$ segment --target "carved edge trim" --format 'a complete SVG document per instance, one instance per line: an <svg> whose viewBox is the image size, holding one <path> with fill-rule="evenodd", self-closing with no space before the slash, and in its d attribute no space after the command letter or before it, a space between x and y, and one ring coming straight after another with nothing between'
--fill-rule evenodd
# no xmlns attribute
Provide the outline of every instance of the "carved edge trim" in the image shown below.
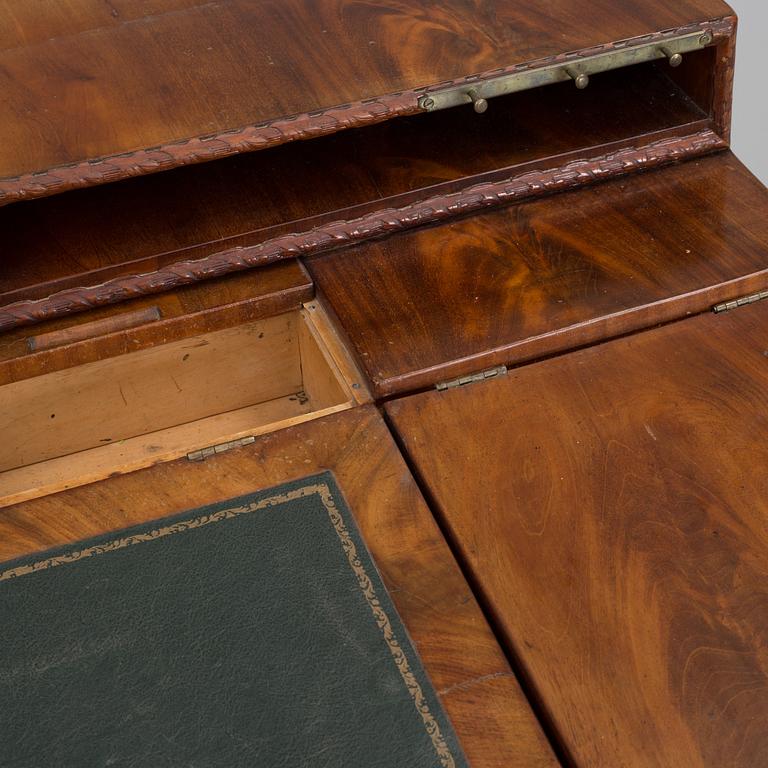
<svg viewBox="0 0 768 768"><path fill-rule="evenodd" d="M599 180L606 180L622 175L726 148L727 144L712 130L708 129L691 135L660 140L641 147L627 147L607 155L573 161L563 166L526 172L505 180L476 184L458 192L431 197L404 207L380 210L349 221L343 220L327 223L307 231L279 236L255 245L234 248L199 259L179 262L153 272L116 278L97 286L64 290L45 299L17 302L0 308L0 331L167 290L287 258L315 254L487 208L577 187Z"/></svg>
<svg viewBox="0 0 768 768"><path fill-rule="evenodd" d="M735 29L735 18L730 16L587 48L418 88L244 127L212 135L191 138L155 147L80 162L0 180L0 206L19 200L38 198L65 191L157 172L191 164L218 159L242 152L261 150L294 141L309 139L351 128L363 127L397 117L424 112L418 105L418 99L423 93L498 77L507 74L577 60L585 57L699 31L711 30L716 42L731 35Z"/></svg>

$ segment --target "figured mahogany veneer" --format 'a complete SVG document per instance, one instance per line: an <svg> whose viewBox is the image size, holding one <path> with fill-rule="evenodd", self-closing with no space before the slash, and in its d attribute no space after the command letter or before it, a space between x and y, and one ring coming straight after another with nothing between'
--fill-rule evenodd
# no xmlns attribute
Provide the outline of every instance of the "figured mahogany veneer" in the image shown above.
<svg viewBox="0 0 768 768"><path fill-rule="evenodd" d="M419 89L481 73L494 74L512 66L537 66L565 53L614 47L617 41L669 32L730 16L730 8L719 0L646 1L640 4L626 0L553 0L544 7L535 0L493 2L398 0L384 4L343 0L281 0L205 3L188 0L153 0L140 11L124 0L105 5L88 0L72 0L65 12L43 14L7 1L0 4L0 88L6 104L0 148L0 200L4 202L173 167L379 121L416 111Z"/></svg>
<svg viewBox="0 0 768 768"><path fill-rule="evenodd" d="M712 129L707 100L710 88L700 91L689 81L695 73L711 72L714 47L688 56L681 68L671 69L666 62L656 62L598 76L584 93L567 83L497 99L487 113L479 117L469 108L411 117L369 128L91 190L0 209L0 228L7 253L0 281L0 305L14 304L0 312L0 326L35 320L159 290L268 261L367 238L455 213L537 194L724 146ZM47 302L29 303L53 295Z"/></svg>
<svg viewBox="0 0 768 768"><path fill-rule="evenodd" d="M501 364L515 364L705 310L716 303L768 287L768 192L729 152L715 156L431 228L308 260L317 287L331 302L380 398Z"/></svg>
<svg viewBox="0 0 768 768"><path fill-rule="evenodd" d="M556 761L504 657L378 413L371 407L363 407L260 438L253 444L199 463L178 461L4 509L0 519L0 559L5 560L262 489L330 469L343 492L376 563L446 709L473 768L558 768Z"/></svg>
<svg viewBox="0 0 768 768"><path fill-rule="evenodd" d="M519 369L499 379L446 392L426 393L388 403L387 411L477 589L577 768L673 766L680 768L754 768L768 764L768 527L768 301L718 315L710 313Z"/></svg>

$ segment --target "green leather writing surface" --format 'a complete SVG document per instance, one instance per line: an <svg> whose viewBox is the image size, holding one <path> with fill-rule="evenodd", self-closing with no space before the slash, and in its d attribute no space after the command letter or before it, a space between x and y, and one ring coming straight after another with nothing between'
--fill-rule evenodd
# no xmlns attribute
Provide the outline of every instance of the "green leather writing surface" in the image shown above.
<svg viewBox="0 0 768 768"><path fill-rule="evenodd" d="M270 490L209 506L102 537L0 565L0 767L11 768L42 766L161 768L234 768L238 766L344 768L466 766L456 738L330 472Z"/></svg>

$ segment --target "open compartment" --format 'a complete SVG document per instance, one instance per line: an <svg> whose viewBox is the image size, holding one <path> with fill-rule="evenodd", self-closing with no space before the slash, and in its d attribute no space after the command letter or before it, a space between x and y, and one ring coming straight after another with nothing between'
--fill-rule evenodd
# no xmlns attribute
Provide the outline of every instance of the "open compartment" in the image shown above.
<svg viewBox="0 0 768 768"><path fill-rule="evenodd" d="M355 378L320 304L311 301L298 309L124 354L34 376L0 386L0 506L185 456L198 461L262 434L352 407L366 390Z"/></svg>
<svg viewBox="0 0 768 768"><path fill-rule="evenodd" d="M154 175L0 208L0 230L5 248L4 270L0 282L0 305L45 298L57 292L166 268L178 262L200 259L235 248L256 246L289 234L310 233L292 247L306 252L335 240L333 235L318 235L316 230L335 222L350 222L343 243L377 234L377 226L354 226L354 220L380 210L391 211L384 219L399 218L389 209L403 209L486 182L498 182L539 170L559 168L575 160L599 157L672 139L708 135L717 142L716 68L721 44L685 54L681 67L672 68L667 60L655 60L594 75L585 91L575 88L573 82L562 82L491 99L486 113L477 115L470 104L391 120L374 125ZM88 300L106 302L107 288ZM695 141L686 151L704 151ZM606 174L584 174L583 182Z"/></svg>

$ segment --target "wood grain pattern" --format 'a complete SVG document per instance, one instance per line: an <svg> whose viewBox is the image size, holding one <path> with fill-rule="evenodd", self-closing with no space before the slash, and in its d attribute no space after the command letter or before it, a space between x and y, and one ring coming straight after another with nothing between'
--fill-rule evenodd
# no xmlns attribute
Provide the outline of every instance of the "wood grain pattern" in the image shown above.
<svg viewBox="0 0 768 768"><path fill-rule="evenodd" d="M0 508L95 482L120 474L125 474L164 462L186 457L189 453L234 440L258 436L352 407L349 403L314 411L309 400L293 394L126 439L5 471L0 476Z"/></svg>
<svg viewBox="0 0 768 768"><path fill-rule="evenodd" d="M15 302L0 308L0 331L133 298L162 292L177 287L270 263L282 259L317 253L487 208L577 187L588 183L666 164L687 157L694 157L724 148L725 144L713 131L706 129L694 134L667 138L634 147L621 146L605 155L571 160L564 165L523 171L501 180L484 181L462 189L421 199L399 208L378 209L354 219L333 221L313 227L303 232L279 235L250 246L238 245L202 258L175 262L151 272L112 279L93 287L64 290L40 300Z"/></svg>
<svg viewBox="0 0 768 768"><path fill-rule="evenodd" d="M0 334L0 385L126 353L132 352L298 309L314 295L313 285L305 270L296 260L290 260L251 273L224 278L182 288L176 291L147 298L139 298L119 307L104 307L83 315L52 320L34 329L39 334L63 334L71 337L69 341L50 350L31 349L29 330L21 329ZM81 327L95 323L119 323L125 313L131 314L155 308L161 316L156 320L131 329L108 331L85 338L79 338Z"/></svg>
<svg viewBox="0 0 768 768"><path fill-rule="evenodd" d="M556 768L557 764L495 640L376 410L365 406L291 429L261 437L253 444L199 463L175 462L7 508L0 516L0 557L4 560L271 486L328 469L333 471L377 564L474 768Z"/></svg>
<svg viewBox="0 0 768 768"><path fill-rule="evenodd" d="M253 245L279 234L302 232L321 223L359 217L364 212L396 206L486 180L507 178L522 166L543 168L609 151L612 146L646 144L673 135L693 134L709 126L711 87L685 81L681 89L670 82L670 76L713 69L711 48L686 57L682 66L675 69L660 61L595 77L587 91L578 91L569 83L497 98L488 112L478 117L471 108L414 116L299 143L19 205L0 208L0 237L4 245L3 269L0 278L0 304L46 297L62 289L100 284L119 275L133 275L237 246Z"/></svg>
<svg viewBox="0 0 768 768"><path fill-rule="evenodd" d="M518 363L698 312L728 297L732 298L768 287L768 192L729 152L662 170L518 206L311 259L307 266L339 318L379 397L414 389L497 365Z"/></svg>
<svg viewBox="0 0 768 768"><path fill-rule="evenodd" d="M730 142L732 123L733 91L734 84L738 18L734 16L729 19L732 28L716 48L718 60L713 71L714 82L713 105L712 112L715 120L716 130L725 141Z"/></svg>
<svg viewBox="0 0 768 768"><path fill-rule="evenodd" d="M304 341L312 341L321 352L329 371L334 373L336 381L345 382L345 396L357 405L371 403L373 399L365 377L356 361L340 328L325 302L316 299L303 305L302 318L308 334ZM308 375L303 361L305 380Z"/></svg>
<svg viewBox="0 0 768 768"><path fill-rule="evenodd" d="M754 768L768 763L768 527L768 301L720 315L710 313L516 370L500 379L442 393L427 393L389 403L386 408L477 586L578 768L673 766L677 768Z"/></svg>
<svg viewBox="0 0 768 768"><path fill-rule="evenodd" d="M0 11L13 24L5 29L6 47L0 51L0 88L6 105L0 154L0 202L43 195L71 188L155 171L379 121L416 111L418 94L426 87L478 75L489 76L512 66L538 66L564 54L618 45L631 38L648 39L726 17L718 39L730 34L733 21L728 6L718 0L642 1L616 0L553 0L544 8L535 0L429 3L419 0L390 0L387 4L345 0L231 0L225 3L153 2L144 14L132 10L120 19L122 2L111 6L112 19L105 22L102 7L93 0L68 0L69 14L18 11L6 1Z"/></svg>
<svg viewBox="0 0 768 768"><path fill-rule="evenodd" d="M290 312L241 325L38 376L0 387L0 431L5 438L0 446L0 471L161 430L299 392L303 387L303 373L299 349L300 313Z"/></svg>
<svg viewBox="0 0 768 768"><path fill-rule="evenodd" d="M73 325L65 328L45 332L31 336L26 340L29 352L36 352L54 348L119 331L131 329L158 321L161 317L160 308L155 305L110 315L101 319Z"/></svg>
<svg viewBox="0 0 768 768"><path fill-rule="evenodd" d="M6 440L0 447L0 507L177 459L193 452L244 438L251 438L371 402L370 392L321 304L316 299L299 310L145 350L42 375L0 388L0 431ZM39 368L46 369L44 357Z"/></svg>

